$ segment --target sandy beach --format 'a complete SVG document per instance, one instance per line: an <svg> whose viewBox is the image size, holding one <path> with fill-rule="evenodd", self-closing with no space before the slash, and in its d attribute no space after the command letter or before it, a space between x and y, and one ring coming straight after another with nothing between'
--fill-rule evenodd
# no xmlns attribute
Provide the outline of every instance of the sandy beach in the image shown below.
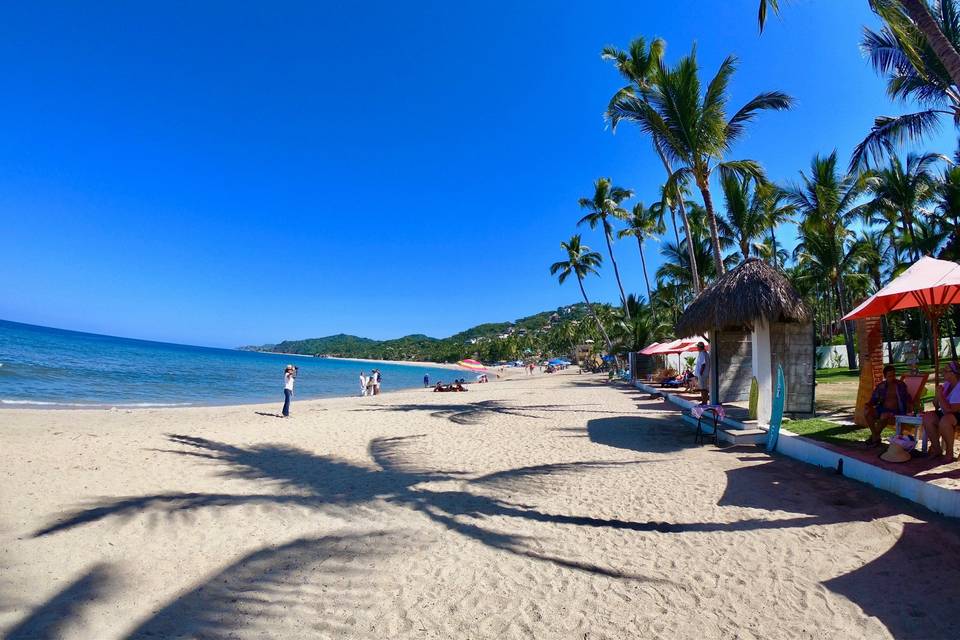
<svg viewBox="0 0 960 640"><path fill-rule="evenodd" d="M396 392L374 397L297 402L292 420L274 418L275 405L118 411L0 411L0 603L0 631L8 638L833 638L956 638L960 526L873 488L755 448L698 447L673 408L625 386L605 384L601 377L564 372L471 386L469 393ZM933 598L947 604L940 611L929 608Z"/></svg>

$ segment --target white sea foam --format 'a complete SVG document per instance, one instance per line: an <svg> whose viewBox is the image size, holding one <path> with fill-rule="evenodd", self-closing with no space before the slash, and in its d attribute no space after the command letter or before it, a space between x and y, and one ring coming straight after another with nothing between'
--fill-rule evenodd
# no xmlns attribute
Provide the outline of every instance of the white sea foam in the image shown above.
<svg viewBox="0 0 960 640"><path fill-rule="evenodd" d="M147 402L139 403L82 403L60 402L21 400L0 399L0 405L15 405L65 407L100 408L138 408L192 406L192 403L151 403Z"/></svg>

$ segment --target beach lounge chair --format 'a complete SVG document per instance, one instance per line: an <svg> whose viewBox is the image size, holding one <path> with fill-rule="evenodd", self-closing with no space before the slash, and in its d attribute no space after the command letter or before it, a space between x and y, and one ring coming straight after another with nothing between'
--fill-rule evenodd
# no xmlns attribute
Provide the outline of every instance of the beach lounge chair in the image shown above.
<svg viewBox="0 0 960 640"><path fill-rule="evenodd" d="M922 410L921 401L930 373L921 374L905 374L900 379L906 386L911 398L910 415L899 415L895 417L895 436L901 436L904 425L912 425L916 431L915 436L918 440L921 436L922 426L922 418L917 414ZM923 432L921 450L926 453L927 447L927 437Z"/></svg>

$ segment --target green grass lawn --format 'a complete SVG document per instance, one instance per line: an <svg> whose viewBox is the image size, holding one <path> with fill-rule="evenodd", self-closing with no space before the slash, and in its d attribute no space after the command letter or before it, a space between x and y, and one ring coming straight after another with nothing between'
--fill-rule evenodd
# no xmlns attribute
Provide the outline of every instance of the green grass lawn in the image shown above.
<svg viewBox="0 0 960 640"><path fill-rule="evenodd" d="M817 418L784 422L783 427L794 433L817 440L840 446L849 446L855 443L864 443L870 435L869 429L853 425L841 425L825 420Z"/></svg>
<svg viewBox="0 0 960 640"><path fill-rule="evenodd" d="M815 370L815 379L818 384L826 384L851 381L856 382L859 377L859 370L850 370L844 366L840 368L820 369ZM919 371L931 373L932 380L933 365L933 361L919 361ZM902 363L893 364L899 376L906 373L910 370L909 365Z"/></svg>

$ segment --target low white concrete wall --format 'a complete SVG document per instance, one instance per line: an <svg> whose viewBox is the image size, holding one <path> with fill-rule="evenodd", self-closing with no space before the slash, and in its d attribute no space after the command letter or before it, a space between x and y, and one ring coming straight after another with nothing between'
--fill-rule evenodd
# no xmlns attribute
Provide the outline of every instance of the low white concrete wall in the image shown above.
<svg viewBox="0 0 960 640"><path fill-rule="evenodd" d="M821 346L816 348L816 368L842 368L847 367L847 357L845 345L836 345L832 346ZM901 363L906 361L907 346L911 346L919 351L920 341L896 341L892 343L894 363ZM941 357L951 357L950 338L942 338L940 353ZM883 355L885 364L890 362L888 342L883 342ZM960 354L960 337L954 340L955 347Z"/></svg>
<svg viewBox="0 0 960 640"><path fill-rule="evenodd" d="M938 513L951 517L960 517L960 491L956 491L882 468L842 454L782 428L775 451L794 459L823 468L837 469L839 460L843 460L843 475L920 504ZM660 394L678 406L688 409L696 404L658 388L636 382L635 387L649 393ZM722 423L735 429L746 429L744 424L726 417ZM706 429L712 434L712 423Z"/></svg>
<svg viewBox="0 0 960 640"><path fill-rule="evenodd" d="M868 484L925 506L933 511L952 517L960 517L960 492L891 471L836 452L782 428L776 449L780 453L807 463L826 468L837 469L839 460L843 460L843 475Z"/></svg>

